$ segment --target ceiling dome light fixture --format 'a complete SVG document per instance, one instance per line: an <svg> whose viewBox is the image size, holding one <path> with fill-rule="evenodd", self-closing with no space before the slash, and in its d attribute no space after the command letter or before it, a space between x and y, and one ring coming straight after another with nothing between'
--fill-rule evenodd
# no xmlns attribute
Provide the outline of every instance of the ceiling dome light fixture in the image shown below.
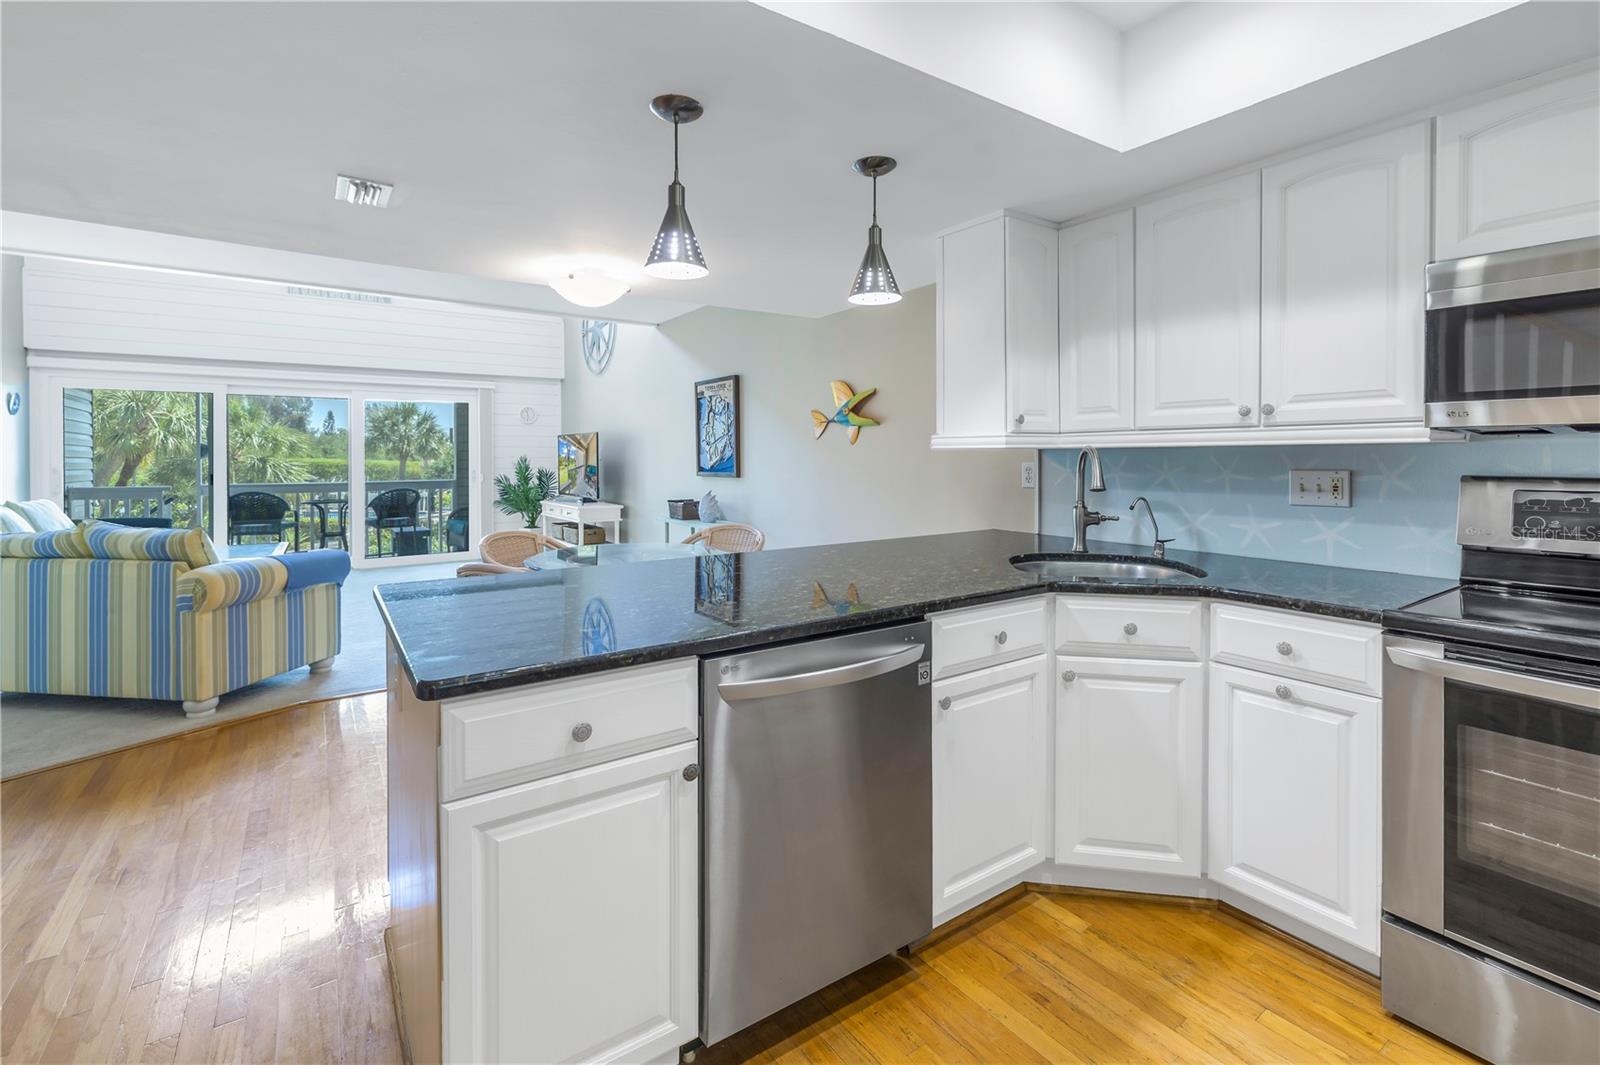
<svg viewBox="0 0 1600 1065"><path fill-rule="evenodd" d="M674 172L672 183L668 186L668 205L644 268L645 273L654 277L672 280L690 280L707 276L709 272L685 208L685 190L679 179L678 150L678 130L680 125L698 120L703 113L702 104L690 97L678 94L664 94L651 101L651 110L663 120L673 124Z"/></svg>
<svg viewBox="0 0 1600 1065"><path fill-rule="evenodd" d="M625 282L597 268L587 267L565 270L550 279L548 283L556 292L569 302L582 307L601 307L611 304L630 291L630 286Z"/></svg>
<svg viewBox="0 0 1600 1065"><path fill-rule="evenodd" d="M860 305L885 305L898 302L902 297L882 245L882 232L877 220L877 205L876 182L879 177L894 170L897 162L892 157L870 156L858 159L852 164L855 171L872 179L872 221L868 231L868 244L848 298L850 303Z"/></svg>

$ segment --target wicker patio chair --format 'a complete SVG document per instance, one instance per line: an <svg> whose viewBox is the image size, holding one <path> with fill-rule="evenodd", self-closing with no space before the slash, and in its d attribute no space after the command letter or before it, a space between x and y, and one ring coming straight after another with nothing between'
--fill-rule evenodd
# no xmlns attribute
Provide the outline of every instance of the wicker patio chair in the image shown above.
<svg viewBox="0 0 1600 1065"><path fill-rule="evenodd" d="M686 545L702 543L715 550L733 553L759 551L763 549L765 540L764 533L753 526L737 523L723 523L704 528L683 541Z"/></svg>

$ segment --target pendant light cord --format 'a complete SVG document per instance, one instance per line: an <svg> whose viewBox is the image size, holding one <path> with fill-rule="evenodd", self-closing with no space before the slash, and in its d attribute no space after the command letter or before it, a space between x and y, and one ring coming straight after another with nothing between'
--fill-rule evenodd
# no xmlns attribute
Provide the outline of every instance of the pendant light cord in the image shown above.
<svg viewBox="0 0 1600 1065"><path fill-rule="evenodd" d="M877 197L876 190L877 174L872 175L872 225L877 226Z"/></svg>
<svg viewBox="0 0 1600 1065"><path fill-rule="evenodd" d="M678 114L674 113L673 119L674 137L674 184L679 183L679 140L678 135L680 120Z"/></svg>

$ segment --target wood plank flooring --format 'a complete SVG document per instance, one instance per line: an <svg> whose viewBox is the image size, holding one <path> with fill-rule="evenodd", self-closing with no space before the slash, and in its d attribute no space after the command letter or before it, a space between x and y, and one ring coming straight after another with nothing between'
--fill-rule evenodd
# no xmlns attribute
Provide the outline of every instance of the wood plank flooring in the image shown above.
<svg viewBox="0 0 1600 1065"><path fill-rule="evenodd" d="M22 1062L394 1062L400 1060L381 935L387 920L384 697L380 695L318 704L181 737L8 781L0 792L0 1061Z"/></svg>
<svg viewBox="0 0 1600 1065"><path fill-rule="evenodd" d="M387 918L384 712L382 695L317 704L24 777L0 786L0 1055L4 1062L358 1063L400 1061L380 935ZM1117 896L1029 892L1009 896L924 945L911 958L887 958L700 1055L699 1065L739 1062L1463 1062L1471 1059L1382 1012L1375 982L1224 910L1188 903Z"/></svg>

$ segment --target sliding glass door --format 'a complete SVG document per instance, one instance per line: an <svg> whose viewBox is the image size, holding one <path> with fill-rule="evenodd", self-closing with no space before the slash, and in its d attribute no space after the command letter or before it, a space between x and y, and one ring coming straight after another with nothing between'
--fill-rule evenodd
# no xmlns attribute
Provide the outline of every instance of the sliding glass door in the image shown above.
<svg viewBox="0 0 1600 1065"><path fill-rule="evenodd" d="M34 380L48 413L36 420L34 483L57 497L75 520L104 519L146 526L203 528L229 556L266 555L323 548L347 550L356 566L400 566L474 558L483 519L481 424L477 389L355 383L331 374L285 390L282 379L246 375L155 373L52 367Z"/></svg>
<svg viewBox="0 0 1600 1065"><path fill-rule="evenodd" d="M212 487L212 397L211 393L110 388L70 387L61 389L61 466L62 506L76 520L102 519L138 526L210 528Z"/></svg>
<svg viewBox="0 0 1600 1065"><path fill-rule="evenodd" d="M233 547L251 549L234 553L270 553L327 548L349 549L350 440L348 426L350 401L343 397L279 394L229 394L227 405L228 470L227 541Z"/></svg>

